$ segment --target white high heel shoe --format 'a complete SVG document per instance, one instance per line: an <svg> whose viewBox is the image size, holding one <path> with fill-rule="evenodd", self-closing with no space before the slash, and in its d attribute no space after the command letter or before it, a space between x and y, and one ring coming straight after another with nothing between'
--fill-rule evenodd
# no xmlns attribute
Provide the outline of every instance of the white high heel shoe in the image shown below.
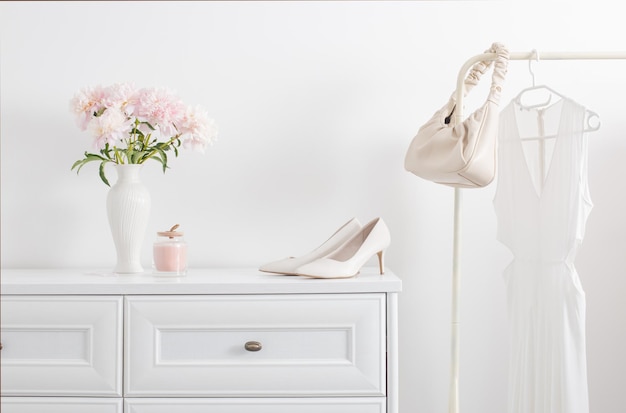
<svg viewBox="0 0 626 413"><path fill-rule="evenodd" d="M259 269L260 271L287 275L296 275L295 270L299 267L327 255L338 248L355 234L363 228L357 218L353 218L339 228L332 236L321 245L312 251L299 257L290 257L275 261L262 265Z"/></svg>
<svg viewBox="0 0 626 413"><path fill-rule="evenodd" d="M376 218L368 223L356 234L337 249L328 255L304 265L296 269L297 275L318 278L348 278L357 275L362 267L374 254L378 255L380 275L384 274L384 265L383 256L384 250L390 245L390 233L384 221L380 218Z"/></svg>

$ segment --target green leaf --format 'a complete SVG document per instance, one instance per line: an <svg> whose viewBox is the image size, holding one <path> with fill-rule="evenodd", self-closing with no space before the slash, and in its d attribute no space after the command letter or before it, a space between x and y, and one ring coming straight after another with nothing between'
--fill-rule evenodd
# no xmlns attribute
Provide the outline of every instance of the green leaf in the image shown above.
<svg viewBox="0 0 626 413"><path fill-rule="evenodd" d="M136 151L132 153L132 155L128 158L130 159L130 163L137 164L137 163L141 163L140 161L143 157L145 154L145 152L143 151Z"/></svg>
<svg viewBox="0 0 626 413"><path fill-rule="evenodd" d="M94 154L86 153L85 154L85 160L86 162L95 161L101 160L102 161L107 159L102 156Z"/></svg>
<svg viewBox="0 0 626 413"><path fill-rule="evenodd" d="M71 170L73 170L77 167L82 164L84 164L84 160L80 159L82 160L78 160L72 165ZM80 168L79 169L80 171Z"/></svg>
<svg viewBox="0 0 626 413"><path fill-rule="evenodd" d="M159 162L161 165L164 173L165 173L168 167L167 166L167 156L164 151L156 149L157 153L153 155L148 159L152 159Z"/></svg>
<svg viewBox="0 0 626 413"><path fill-rule="evenodd" d="M111 154L110 154L112 150L109 144L110 143L106 143L104 148L100 150L100 152L104 158L111 160ZM87 153L84 154L87 155Z"/></svg>
<svg viewBox="0 0 626 413"><path fill-rule="evenodd" d="M79 173L83 166L88 163L94 161L106 161L106 158L96 154L93 154L85 152L85 158L80 160L78 160L72 165L71 170L77 169L77 173Z"/></svg>
<svg viewBox="0 0 626 413"><path fill-rule="evenodd" d="M110 185L106 177L105 172L105 164L108 162L106 161L102 161L99 168L99 175L101 179L106 185L110 187Z"/></svg>
<svg viewBox="0 0 626 413"><path fill-rule="evenodd" d="M158 149L159 154L160 154L163 170L164 174L166 171L167 167L167 163L168 159L166 154L165 151Z"/></svg>

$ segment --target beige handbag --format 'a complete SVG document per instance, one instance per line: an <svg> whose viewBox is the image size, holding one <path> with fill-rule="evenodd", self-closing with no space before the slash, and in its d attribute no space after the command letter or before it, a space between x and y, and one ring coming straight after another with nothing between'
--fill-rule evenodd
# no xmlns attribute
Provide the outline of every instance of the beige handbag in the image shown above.
<svg viewBox="0 0 626 413"><path fill-rule="evenodd" d="M455 124L454 112L456 107L456 97L454 92L447 104L433 115L431 119L421 127L409 146L405 159L405 170L430 181L455 187L474 188L487 186L494 179L496 168L496 144L498 129L498 107L501 89L507 70L509 56L506 48L497 42L486 53L497 53L495 63L491 61L478 62L471 69L464 82L464 96L477 84L483 74L494 64L491 88L486 102L459 125Z"/></svg>

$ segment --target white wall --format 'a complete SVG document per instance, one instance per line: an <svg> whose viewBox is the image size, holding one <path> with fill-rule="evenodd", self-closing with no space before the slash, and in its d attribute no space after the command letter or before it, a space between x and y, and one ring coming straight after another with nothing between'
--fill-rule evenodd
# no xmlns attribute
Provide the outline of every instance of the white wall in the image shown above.
<svg viewBox="0 0 626 413"><path fill-rule="evenodd" d="M401 411L430 413L446 411L449 369L449 321L453 190L413 177L402 168L405 150L416 131L451 94L460 64L498 40L513 50L624 50L624 21L608 1L590 2L467 1L397 2L3 2L0 7L2 267L112 267L115 258L105 213L106 188L98 179L96 165L87 165L78 177L69 167L90 145L90 137L76 129L67 101L81 86L131 81L140 86L166 86L176 89L184 102L205 105L220 126L220 141L203 156L184 152L163 176L156 163L144 169L143 176L154 203L143 258L149 266L152 234L179 222L188 236L192 266L252 266L286 255L308 252L352 215L364 221L382 215L393 233L386 264L405 282L400 301ZM607 62L540 62L534 66L539 83L546 83L600 114L603 126L592 138L590 152L590 185L595 205L577 264L587 295L589 385L592 413L608 412L621 405L626 381L626 305L621 296L626 292L625 191L626 120L623 115L626 61ZM464 412L500 413L505 411L508 355L506 305L501 274L511 255L494 240L493 187L465 192L463 240L461 407ZM526 62L512 62L502 101L506 103L531 81ZM483 98L478 90L474 96L476 104Z"/></svg>

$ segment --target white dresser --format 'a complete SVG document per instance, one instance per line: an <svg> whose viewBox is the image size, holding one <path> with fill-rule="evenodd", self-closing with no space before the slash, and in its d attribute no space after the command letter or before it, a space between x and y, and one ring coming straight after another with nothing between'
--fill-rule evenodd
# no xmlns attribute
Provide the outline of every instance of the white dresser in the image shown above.
<svg viewBox="0 0 626 413"><path fill-rule="evenodd" d="M1 404L4 413L398 413L397 297L402 288L400 279L388 271L383 277L373 269L364 269L359 276L347 279L327 280L262 273L254 269L192 269L186 277L174 278L156 277L150 274L113 276L109 274L72 269L36 270L1 269Z"/></svg>

